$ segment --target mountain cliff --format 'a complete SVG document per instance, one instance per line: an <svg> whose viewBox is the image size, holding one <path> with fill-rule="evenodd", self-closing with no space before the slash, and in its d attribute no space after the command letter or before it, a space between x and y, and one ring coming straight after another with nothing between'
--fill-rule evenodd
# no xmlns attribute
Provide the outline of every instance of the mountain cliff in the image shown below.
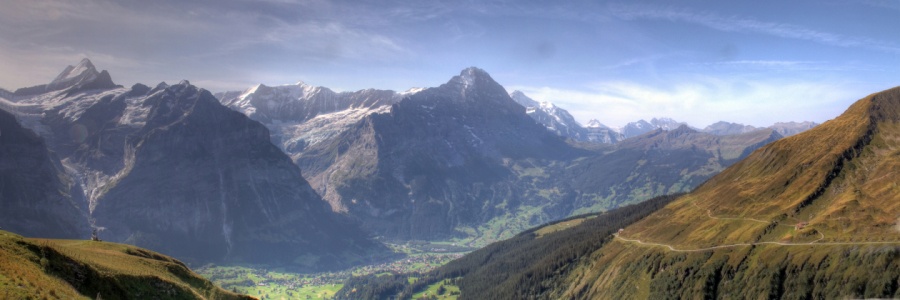
<svg viewBox="0 0 900 300"><path fill-rule="evenodd" d="M279 263L294 269L320 270L344 267L387 252L384 247L368 239L367 234L350 220L333 213L303 178L299 168L277 147L270 142L269 131L265 126L222 105L212 94L185 81L175 85L159 84L153 88L138 83L130 88L83 88L97 86L89 80L62 90L16 97L4 102L46 139L69 173L85 192L87 211L105 239L137 245L166 253L188 261L225 261L251 263ZM68 67L58 78L73 72Z"/></svg>
<svg viewBox="0 0 900 300"><path fill-rule="evenodd" d="M65 171L56 154L48 150L44 140L31 130L23 127L12 114L0 109L0 225L8 230L28 236L63 238L84 238L89 236L90 230L87 213L87 205L81 189Z"/></svg>

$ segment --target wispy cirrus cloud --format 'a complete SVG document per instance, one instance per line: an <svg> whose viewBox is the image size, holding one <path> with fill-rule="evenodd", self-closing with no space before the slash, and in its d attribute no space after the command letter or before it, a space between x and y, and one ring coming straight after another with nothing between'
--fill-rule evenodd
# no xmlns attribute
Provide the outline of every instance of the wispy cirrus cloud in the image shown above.
<svg viewBox="0 0 900 300"><path fill-rule="evenodd" d="M681 8L646 5L632 5L612 3L608 6L612 15L624 20L637 20L644 19L691 23L701 25L715 30L727 32L754 33L765 34L785 38L811 41L827 45L845 47L860 47L892 53L900 53L900 44L870 38L850 36L820 31L786 23L762 21L750 18L737 16L725 16L711 12L697 11Z"/></svg>

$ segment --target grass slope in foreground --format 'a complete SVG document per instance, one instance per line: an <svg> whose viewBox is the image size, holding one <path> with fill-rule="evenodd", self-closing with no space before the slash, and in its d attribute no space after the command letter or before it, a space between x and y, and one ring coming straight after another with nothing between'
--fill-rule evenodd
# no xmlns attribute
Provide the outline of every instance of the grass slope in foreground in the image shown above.
<svg viewBox="0 0 900 300"><path fill-rule="evenodd" d="M209 281L195 274L181 262L154 252L128 245L104 242L95 242L84 240L58 240L26 238L6 231L0 231L0 298L5 299L177 299L256 299L252 297L232 293L217 287Z"/></svg>

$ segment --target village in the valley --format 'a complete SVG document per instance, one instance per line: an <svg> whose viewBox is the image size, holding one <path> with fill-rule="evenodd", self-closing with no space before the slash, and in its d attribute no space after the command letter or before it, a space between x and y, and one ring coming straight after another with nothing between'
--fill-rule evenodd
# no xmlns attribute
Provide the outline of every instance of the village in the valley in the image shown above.
<svg viewBox="0 0 900 300"><path fill-rule="evenodd" d="M263 299L331 299L343 285L342 283L351 276L357 276L373 274L418 272L427 272L462 256L466 253L426 253L410 254L405 258L394 261L364 266L338 272L330 272L306 274L289 273L280 268L270 269L250 267L227 267L208 265L195 270L200 275L212 281L217 285L228 290L250 295ZM440 251L445 249L436 248L435 251Z"/></svg>

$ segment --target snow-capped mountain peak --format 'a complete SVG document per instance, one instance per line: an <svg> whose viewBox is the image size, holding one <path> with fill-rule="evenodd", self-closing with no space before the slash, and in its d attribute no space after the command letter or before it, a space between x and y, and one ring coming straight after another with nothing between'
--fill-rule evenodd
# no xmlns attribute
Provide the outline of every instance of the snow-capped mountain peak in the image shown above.
<svg viewBox="0 0 900 300"><path fill-rule="evenodd" d="M76 66L67 66L48 86L48 90L55 90L67 87L79 82L90 81L94 80L100 74L96 69L89 59L85 58L79 62Z"/></svg>

